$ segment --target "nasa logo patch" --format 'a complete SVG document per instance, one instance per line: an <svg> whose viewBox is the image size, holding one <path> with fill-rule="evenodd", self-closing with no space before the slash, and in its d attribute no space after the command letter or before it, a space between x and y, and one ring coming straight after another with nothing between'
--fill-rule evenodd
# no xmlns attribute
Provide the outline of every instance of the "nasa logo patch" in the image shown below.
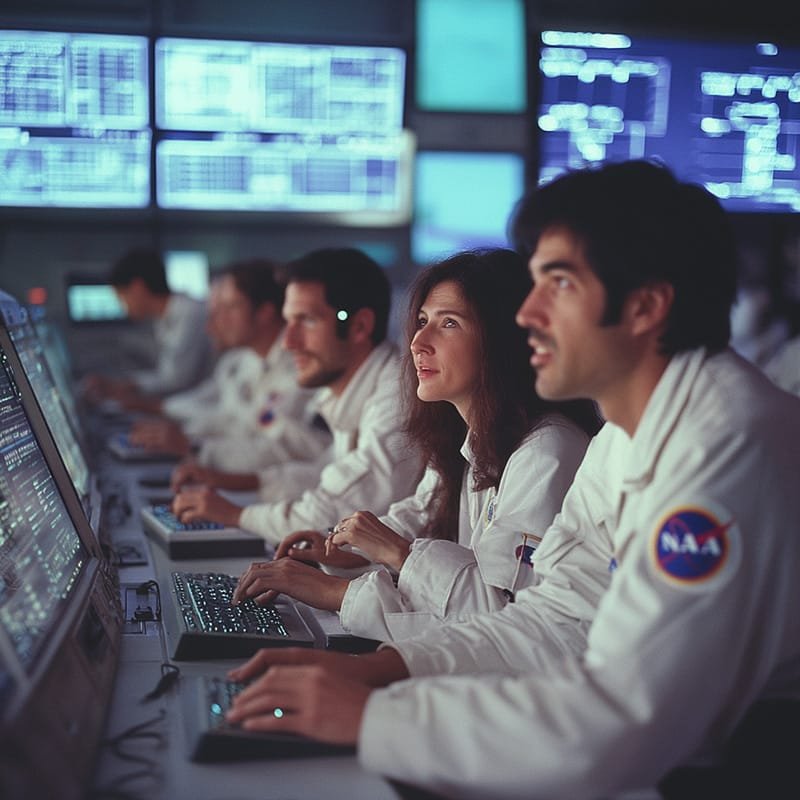
<svg viewBox="0 0 800 800"><path fill-rule="evenodd" d="M703 505L679 508L668 513L656 528L651 545L651 553L656 572L671 583L685 587L705 588L732 571L738 563L739 549L738 530L731 515L713 512Z"/></svg>

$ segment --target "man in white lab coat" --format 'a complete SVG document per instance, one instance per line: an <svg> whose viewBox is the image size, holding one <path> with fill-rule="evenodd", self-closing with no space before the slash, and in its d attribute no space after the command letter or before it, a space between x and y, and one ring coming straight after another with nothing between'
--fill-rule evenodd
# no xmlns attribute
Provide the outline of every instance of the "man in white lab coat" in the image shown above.
<svg viewBox="0 0 800 800"><path fill-rule="evenodd" d="M735 293L735 253L725 216L714 197L700 188L677 182L666 169L642 161L564 175L529 196L519 207L514 226L532 252L530 266L535 285L518 313L518 323L528 330L538 393L547 398L586 396L595 399L608 423L594 440L557 517L536 554L537 586L523 590L506 609L389 645L370 655L262 651L230 677L255 681L237 697L230 719L253 729L292 731L333 742L356 744L363 767L416 786L457 798L598 798L654 785L674 767L724 752L734 729L757 700L800 695L800 491L800 403L727 348L730 306ZM751 776L740 758L707 796L744 796ZM769 767L755 776L756 796L782 797ZM769 754L788 753L798 738L773 738ZM585 539L605 553L590 564L580 556Z"/></svg>
<svg viewBox="0 0 800 800"><path fill-rule="evenodd" d="M161 397L196 386L210 371L213 365L212 346L206 331L206 304L179 292L172 292L167 285L165 265L160 253L146 248L135 248L126 253L111 268L109 280L130 319L137 321L152 320L155 343L155 364L150 368L137 370L120 377L93 374L85 379L85 391L91 399L111 398L126 408L138 407L141 396Z"/></svg>
<svg viewBox="0 0 800 800"><path fill-rule="evenodd" d="M241 508L222 497L210 486L181 488L172 506L182 521L208 519L254 531L275 546L288 534L301 529L324 530L354 508L370 506L382 513L391 503L412 493L422 473L421 455L411 447L402 429L403 419L400 409L399 374L400 362L396 347L386 340L391 288L380 266L364 253L352 248L328 248L312 252L286 266L287 283L283 313L285 321L284 345L294 357L299 386L319 389L313 402L334 437L330 446L313 461L287 461L260 471L261 495L270 501ZM248 485L215 483L220 476L212 471L188 470L179 475L181 484L208 478L223 489L248 489Z"/></svg>

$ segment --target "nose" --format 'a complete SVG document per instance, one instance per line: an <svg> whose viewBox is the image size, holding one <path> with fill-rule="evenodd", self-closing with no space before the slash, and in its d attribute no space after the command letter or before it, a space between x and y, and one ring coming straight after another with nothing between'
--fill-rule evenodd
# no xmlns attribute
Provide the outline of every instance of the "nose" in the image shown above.
<svg viewBox="0 0 800 800"><path fill-rule="evenodd" d="M517 325L523 328L529 328L535 325L538 320L540 324L542 316L542 308L536 286L533 286L523 301L517 312L515 319Z"/></svg>
<svg viewBox="0 0 800 800"><path fill-rule="evenodd" d="M285 326L282 347L288 351L291 351L299 349L299 345L300 335L299 336L300 327L298 323L287 322Z"/></svg>
<svg viewBox="0 0 800 800"><path fill-rule="evenodd" d="M413 355L417 355L421 353L430 353L433 349L428 338L425 333L425 328L421 328L413 335L410 345L410 349Z"/></svg>

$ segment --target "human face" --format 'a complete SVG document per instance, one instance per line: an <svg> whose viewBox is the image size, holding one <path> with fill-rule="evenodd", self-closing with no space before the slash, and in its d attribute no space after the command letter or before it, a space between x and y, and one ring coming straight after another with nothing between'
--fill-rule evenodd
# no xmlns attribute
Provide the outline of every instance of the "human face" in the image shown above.
<svg viewBox="0 0 800 800"><path fill-rule="evenodd" d="M350 360L350 348L347 340L339 339L336 334L335 310L326 302L323 284L315 281L289 282L286 289L283 313L286 324L284 339L284 347L293 354L297 371L297 381L300 386L311 387L330 386L336 391L347 373Z"/></svg>
<svg viewBox="0 0 800 800"><path fill-rule="evenodd" d="M228 275L222 275L215 283L214 314L214 333L223 348L245 347L251 344L256 332L254 312L250 301L237 287L234 278Z"/></svg>
<svg viewBox="0 0 800 800"><path fill-rule="evenodd" d="M596 401L603 407L606 401L621 390L620 383L629 370L631 341L624 325L601 325L606 302L606 291L586 259L583 248L570 232L562 228L546 230L539 239L537 247L530 261L530 269L534 285L517 314L517 323L528 330L528 342L533 351L530 361L536 372L536 391L544 399L557 400L587 397Z"/></svg>
<svg viewBox="0 0 800 800"><path fill-rule="evenodd" d="M152 296L144 283L141 279L136 278L127 285L115 287L115 293L126 311L127 316L131 319L136 321L148 318L149 314L149 307Z"/></svg>
<svg viewBox="0 0 800 800"><path fill-rule="evenodd" d="M446 401L453 403L468 425L471 403L480 379L479 358L479 327L473 311L467 303L458 284L452 281L444 281L433 288L425 299L418 313L416 331L410 346L417 372L418 383L417 396L425 402Z"/></svg>

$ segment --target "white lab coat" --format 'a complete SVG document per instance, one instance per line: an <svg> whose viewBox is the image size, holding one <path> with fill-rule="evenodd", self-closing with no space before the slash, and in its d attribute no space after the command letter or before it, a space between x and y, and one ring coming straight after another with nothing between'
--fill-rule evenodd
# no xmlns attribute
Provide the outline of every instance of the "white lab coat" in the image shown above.
<svg viewBox="0 0 800 800"><path fill-rule="evenodd" d="M764 371L776 385L793 394L800 396L800 335L786 342L764 367Z"/></svg>
<svg viewBox="0 0 800 800"><path fill-rule="evenodd" d="M676 764L719 747L750 704L767 693L800 693L800 490L800 400L774 388L761 373L729 350L709 358L702 349L673 357L649 402L633 439L608 422L591 444L559 516L536 554L540 581L503 610L395 644L414 677L449 672L462 674L399 683L370 695L361 726L358 757L367 768L459 798L596 798L634 787L651 786ZM585 652L581 653L575 631L591 621ZM591 582L611 584L594 599L583 592ZM589 544L599 552L582 567L574 563ZM574 595L547 589L555 582L566 588L577 577Z"/></svg>
<svg viewBox="0 0 800 800"><path fill-rule="evenodd" d="M164 315L154 322L155 352L156 365L153 369L133 371L129 376L141 391L148 393L165 395L181 391L195 385L208 375L213 365L213 355L210 341L206 332L206 305L181 293L172 293L169 298Z"/></svg>
<svg viewBox="0 0 800 800"><path fill-rule="evenodd" d="M276 341L264 358L248 347L239 352L234 371L229 367L219 391L220 395L218 406L188 422L186 432L199 443L198 461L204 465L230 472L256 472L270 465L291 460L313 461L330 444L330 434L322 428L312 424L313 416L309 404L315 392L298 387L293 357Z"/></svg>
<svg viewBox="0 0 800 800"><path fill-rule="evenodd" d="M474 613L498 610L508 602L508 594L533 583L535 559L533 553L559 509L586 450L589 438L578 426L560 415L552 415L528 436L508 460L496 491L493 487L479 491L472 490L473 456L466 442L461 451L469 466L462 484L458 541L417 537L395 582L388 570L371 571L351 581L343 599L340 616L343 627L356 635L382 640L405 639L445 620L465 619ZM430 468L413 496L393 505L381 522L411 541L429 518L429 502L439 476Z"/></svg>
<svg viewBox="0 0 800 800"><path fill-rule="evenodd" d="M400 408L400 364L396 348L384 341L373 350L337 398L328 388L320 389L315 403L333 435L333 443L315 462L278 464L260 473L261 493L273 501L245 506L240 516L239 525L262 536L275 545L293 531L304 529L324 530L355 509L370 508L380 515L395 501L410 494L422 474L421 458L402 431L402 416Z"/></svg>

